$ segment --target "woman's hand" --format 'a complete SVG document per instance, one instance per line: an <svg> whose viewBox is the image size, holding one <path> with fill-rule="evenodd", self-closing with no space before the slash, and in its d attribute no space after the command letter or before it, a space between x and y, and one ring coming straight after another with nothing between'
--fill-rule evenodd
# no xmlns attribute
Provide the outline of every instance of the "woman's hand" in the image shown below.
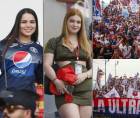
<svg viewBox="0 0 140 118"><path fill-rule="evenodd" d="M69 94L68 90L67 90L63 81L58 79L57 78L54 82L55 86L56 86L57 92L61 93L62 94L66 93Z"/></svg>
<svg viewBox="0 0 140 118"><path fill-rule="evenodd" d="M77 85L81 83L87 78L87 74L85 73L81 73L77 75L77 79L74 84L75 85Z"/></svg>

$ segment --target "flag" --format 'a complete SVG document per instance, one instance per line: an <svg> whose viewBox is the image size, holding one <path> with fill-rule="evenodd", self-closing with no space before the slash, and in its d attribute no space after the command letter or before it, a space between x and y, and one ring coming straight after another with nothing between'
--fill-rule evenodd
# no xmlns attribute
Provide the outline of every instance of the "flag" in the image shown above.
<svg viewBox="0 0 140 118"><path fill-rule="evenodd" d="M139 74L138 71L135 76L135 78L138 78Z"/></svg>
<svg viewBox="0 0 140 118"><path fill-rule="evenodd" d="M134 77L134 81L133 84L135 89L137 89L137 83L139 74L138 71Z"/></svg>
<svg viewBox="0 0 140 118"><path fill-rule="evenodd" d="M109 73L107 81L107 85L108 84L112 82L112 75L113 74Z"/></svg>
<svg viewBox="0 0 140 118"><path fill-rule="evenodd" d="M129 17L129 13L127 7L123 7L122 10L122 17L123 15L126 19L127 18Z"/></svg>
<svg viewBox="0 0 140 118"><path fill-rule="evenodd" d="M102 71L103 70L98 68L97 73L97 78L96 78L98 89L101 89L101 78L103 74L104 76L104 72Z"/></svg>
<svg viewBox="0 0 140 118"><path fill-rule="evenodd" d="M139 6L137 0L131 0L130 4L129 4L131 8L131 11L134 13L139 11Z"/></svg>
<svg viewBox="0 0 140 118"><path fill-rule="evenodd" d="M129 3L136 4L137 4L137 0L131 0L131 2Z"/></svg>
<svg viewBox="0 0 140 118"><path fill-rule="evenodd" d="M127 98L131 98L140 99L140 91L133 89L135 88L129 87L128 89Z"/></svg>
<svg viewBox="0 0 140 118"><path fill-rule="evenodd" d="M93 0L92 4L93 2L93 15L97 21L98 20L101 19L101 9L100 0Z"/></svg>
<svg viewBox="0 0 140 118"><path fill-rule="evenodd" d="M103 96L106 98L120 98L120 97L116 89L115 88L114 86L113 89Z"/></svg>
<svg viewBox="0 0 140 118"><path fill-rule="evenodd" d="M95 5L98 10L101 10L100 1L101 0L96 0Z"/></svg>

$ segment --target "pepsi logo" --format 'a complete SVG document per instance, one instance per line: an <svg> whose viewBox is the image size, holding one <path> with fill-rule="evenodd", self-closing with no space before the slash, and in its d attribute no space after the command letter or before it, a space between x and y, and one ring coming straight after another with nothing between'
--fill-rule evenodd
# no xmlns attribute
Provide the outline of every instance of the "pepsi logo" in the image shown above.
<svg viewBox="0 0 140 118"><path fill-rule="evenodd" d="M20 68L24 68L28 66L29 66L32 60L32 58L31 54L25 51L19 51L15 53L14 53L13 57L12 60L13 58L13 63L14 63L16 67Z"/></svg>

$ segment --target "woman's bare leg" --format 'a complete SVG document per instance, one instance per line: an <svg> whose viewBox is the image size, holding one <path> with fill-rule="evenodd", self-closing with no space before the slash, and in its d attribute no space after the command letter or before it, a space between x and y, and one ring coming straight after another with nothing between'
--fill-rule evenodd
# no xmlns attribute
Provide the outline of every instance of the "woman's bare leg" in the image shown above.
<svg viewBox="0 0 140 118"><path fill-rule="evenodd" d="M80 114L80 118L91 118L92 116L92 106L80 106L79 109Z"/></svg>
<svg viewBox="0 0 140 118"><path fill-rule="evenodd" d="M80 118L79 111L79 106L73 103L69 103L62 105L59 109L59 114L61 118ZM86 117L85 116L85 118L86 118Z"/></svg>

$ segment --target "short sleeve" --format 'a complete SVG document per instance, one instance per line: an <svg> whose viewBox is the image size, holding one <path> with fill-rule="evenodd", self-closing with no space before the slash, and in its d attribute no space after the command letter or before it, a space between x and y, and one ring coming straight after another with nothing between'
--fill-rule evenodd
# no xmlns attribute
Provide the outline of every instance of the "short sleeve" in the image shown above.
<svg viewBox="0 0 140 118"><path fill-rule="evenodd" d="M56 38L53 38L51 39L46 43L44 53L54 53L56 48Z"/></svg>

